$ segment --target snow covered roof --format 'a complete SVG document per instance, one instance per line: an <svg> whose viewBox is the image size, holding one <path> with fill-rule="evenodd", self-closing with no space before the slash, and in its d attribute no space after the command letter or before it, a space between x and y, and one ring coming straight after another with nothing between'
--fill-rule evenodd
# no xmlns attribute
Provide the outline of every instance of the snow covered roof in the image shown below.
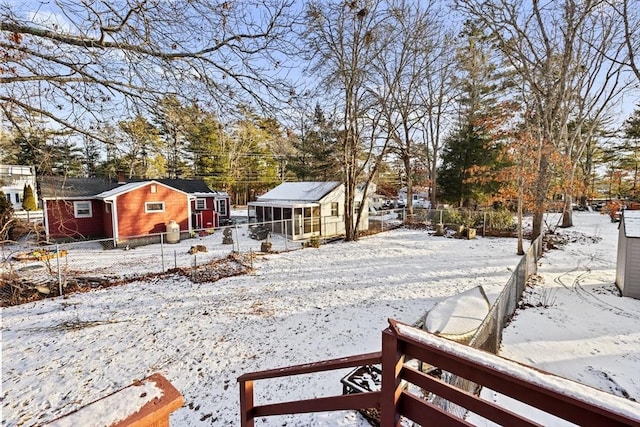
<svg viewBox="0 0 640 427"><path fill-rule="evenodd" d="M260 206L265 207L273 207L275 202L277 202L277 206L280 207L292 208L297 207L310 207L319 206L319 202L312 202L292 200L278 200L276 201L263 201L249 202L248 205L254 207Z"/></svg>
<svg viewBox="0 0 640 427"><path fill-rule="evenodd" d="M296 201L302 201L317 202L340 185L342 183L335 181L327 182L287 182L283 183L261 196L257 197L257 202L278 201L286 201L290 203Z"/></svg>
<svg viewBox="0 0 640 427"><path fill-rule="evenodd" d="M623 210L623 217L622 221L624 221L625 236L633 238L640 238L640 210Z"/></svg>

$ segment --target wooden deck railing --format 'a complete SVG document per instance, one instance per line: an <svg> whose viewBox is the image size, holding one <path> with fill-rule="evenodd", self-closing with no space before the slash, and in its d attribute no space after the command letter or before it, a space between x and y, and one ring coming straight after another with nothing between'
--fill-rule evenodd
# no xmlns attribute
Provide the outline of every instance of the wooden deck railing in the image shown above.
<svg viewBox="0 0 640 427"><path fill-rule="evenodd" d="M380 411L380 426L385 427L399 427L401 416L424 426L467 426L471 423L426 400L424 395L436 395L451 403L501 425L534 426L539 424L528 417L486 400L409 366L404 362L416 359L451 373L560 418L584 426L640 426L640 404L501 358L497 356L431 335L426 332L390 319L390 327L382 332L382 353L372 353L266 371L245 374L238 378L240 386L240 407L241 427L253 427L255 418L265 416L378 407ZM376 391L254 406L253 383L258 380L312 373L376 363L382 364L382 391ZM408 388L407 382L416 386Z"/></svg>
<svg viewBox="0 0 640 427"><path fill-rule="evenodd" d="M264 416L316 412L380 407L380 392L334 396L317 399L300 400L266 405L254 406L253 385L254 381L259 380L320 372L381 363L381 352L378 352L312 363L245 374L239 377L238 381L240 386L241 427L254 427L254 418Z"/></svg>

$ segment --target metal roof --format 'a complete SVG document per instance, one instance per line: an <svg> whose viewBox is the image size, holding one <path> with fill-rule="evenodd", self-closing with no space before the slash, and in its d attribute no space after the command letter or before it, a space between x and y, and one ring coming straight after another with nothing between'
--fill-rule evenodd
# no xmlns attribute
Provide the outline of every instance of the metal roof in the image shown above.
<svg viewBox="0 0 640 427"><path fill-rule="evenodd" d="M282 201L292 202L296 201L317 202L342 184L336 181L330 181L328 182L285 182L257 198L257 202L274 202L279 203Z"/></svg>

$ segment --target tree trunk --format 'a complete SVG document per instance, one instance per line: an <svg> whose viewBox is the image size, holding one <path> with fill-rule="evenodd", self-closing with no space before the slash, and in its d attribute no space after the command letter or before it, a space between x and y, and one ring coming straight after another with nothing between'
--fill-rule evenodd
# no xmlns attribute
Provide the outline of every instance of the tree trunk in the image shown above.
<svg viewBox="0 0 640 427"><path fill-rule="evenodd" d="M403 157L403 161L405 169L406 175L406 191L407 197L406 204L407 214L410 221L413 221L413 188L411 162L411 157L406 153Z"/></svg>
<svg viewBox="0 0 640 427"><path fill-rule="evenodd" d="M348 179L345 185L345 241L356 241L358 236L357 235L357 229L354 233L354 215L355 183L352 182L352 179Z"/></svg>
<svg viewBox="0 0 640 427"><path fill-rule="evenodd" d="M538 169L538 175L535 186L535 201L533 219L533 226L531 240L533 242L543 233L543 222L546 205L546 201L549 184L549 162L546 153L541 153L540 161Z"/></svg>
<svg viewBox="0 0 640 427"><path fill-rule="evenodd" d="M437 169L434 163L434 167L432 167L431 174L430 196L431 206L432 209L436 209L437 207L436 193L437 183Z"/></svg>
<svg viewBox="0 0 640 427"><path fill-rule="evenodd" d="M563 209L562 222L560 228L568 228L573 226L572 217L573 210L572 207L572 203L573 197L569 194L565 194L565 199Z"/></svg>
<svg viewBox="0 0 640 427"><path fill-rule="evenodd" d="M522 228L523 222L523 198L524 182L521 176L518 180L518 188L517 211L517 223L518 221L517 230L517 255L524 255L523 240L523 232Z"/></svg>

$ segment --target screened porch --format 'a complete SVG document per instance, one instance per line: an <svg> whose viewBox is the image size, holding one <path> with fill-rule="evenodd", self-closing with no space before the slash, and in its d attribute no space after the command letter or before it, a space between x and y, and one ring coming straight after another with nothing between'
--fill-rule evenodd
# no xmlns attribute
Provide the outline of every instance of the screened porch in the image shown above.
<svg viewBox="0 0 640 427"><path fill-rule="evenodd" d="M255 223L264 224L272 233L281 234L293 240L299 240L322 235L321 220L321 209L319 203L311 203L290 205L254 202L249 204L249 218L255 218Z"/></svg>

